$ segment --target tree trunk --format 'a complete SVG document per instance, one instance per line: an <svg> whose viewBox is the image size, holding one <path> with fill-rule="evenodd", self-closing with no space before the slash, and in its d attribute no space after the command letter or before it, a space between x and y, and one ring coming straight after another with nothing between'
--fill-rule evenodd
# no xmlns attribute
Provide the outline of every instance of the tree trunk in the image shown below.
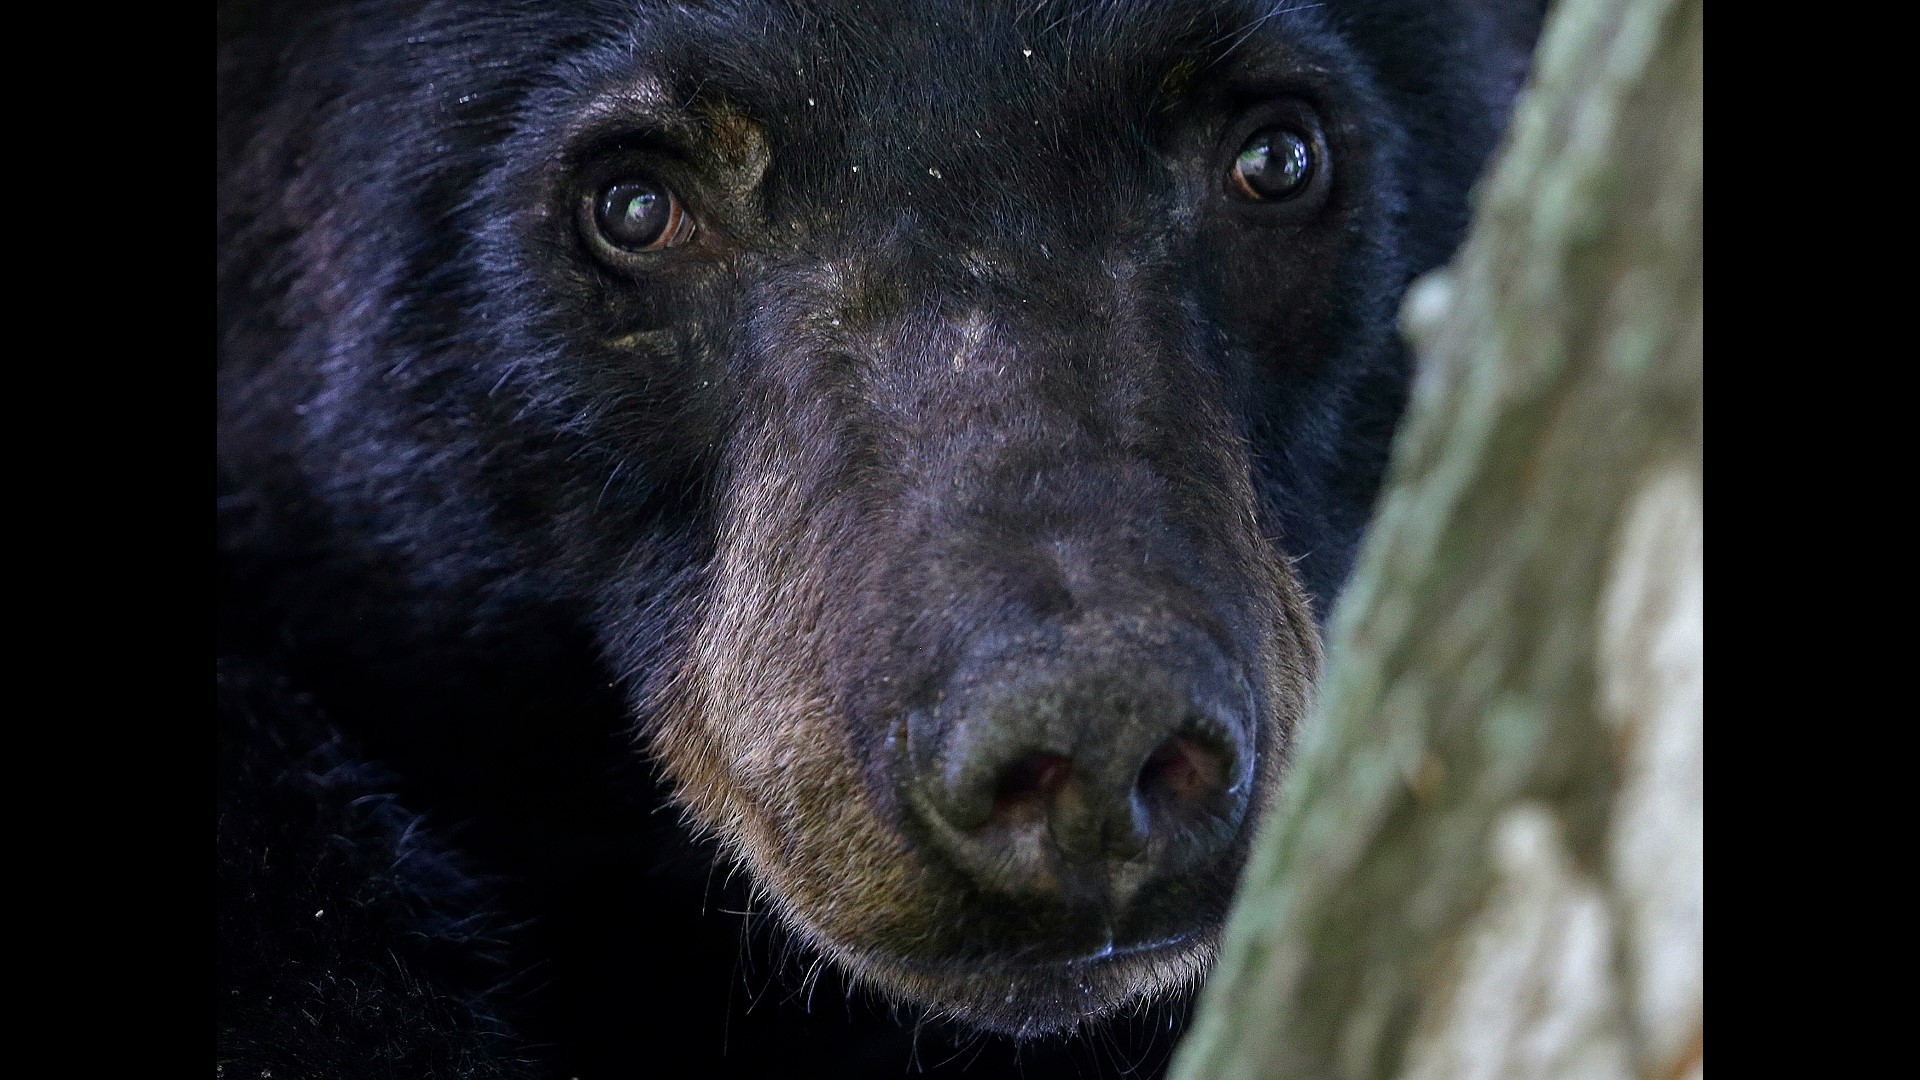
<svg viewBox="0 0 1920 1080"><path fill-rule="evenodd" d="M1703 37L1700 0L1562 0L1553 13L1504 150L1479 191L1474 230L1453 266L1415 286L1402 316L1422 360L1390 482L1352 585L1335 614L1328 675L1283 797L1248 871L1217 970L1174 1068L1178 1079L1264 1077L1470 1080L1699 1077L1703 1069L1702 373Z"/></svg>

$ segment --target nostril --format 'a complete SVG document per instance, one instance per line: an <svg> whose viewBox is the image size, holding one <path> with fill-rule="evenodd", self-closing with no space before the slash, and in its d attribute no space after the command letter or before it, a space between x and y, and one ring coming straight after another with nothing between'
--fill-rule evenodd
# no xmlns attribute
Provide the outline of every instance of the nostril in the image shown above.
<svg viewBox="0 0 1920 1080"><path fill-rule="evenodd" d="M1136 790L1152 804L1175 805L1209 798L1229 787L1230 762L1222 747L1183 733L1169 738L1156 749L1142 766L1136 782Z"/></svg>
<svg viewBox="0 0 1920 1080"><path fill-rule="evenodd" d="M1025 824L1044 820L1053 801L1072 774L1072 761L1058 754L1036 753L1019 759L1005 769L996 785L990 819L995 824Z"/></svg>
<svg viewBox="0 0 1920 1080"><path fill-rule="evenodd" d="M1047 663L1003 661L956 675L939 707L910 715L906 735L913 768L906 794L932 852L995 892L1056 902L1124 904L1140 887L1211 867L1241 834L1253 787L1255 712L1243 678L1212 650L1166 650L1129 667L1112 660Z"/></svg>

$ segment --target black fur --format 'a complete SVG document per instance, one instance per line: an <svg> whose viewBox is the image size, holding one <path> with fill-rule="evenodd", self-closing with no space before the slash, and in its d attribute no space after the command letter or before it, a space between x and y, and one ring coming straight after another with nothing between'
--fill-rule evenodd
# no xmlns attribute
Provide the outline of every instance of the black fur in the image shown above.
<svg viewBox="0 0 1920 1080"><path fill-rule="evenodd" d="M779 971L781 936L741 932L744 883L709 880L709 851L686 838L632 741L651 724L710 582L728 441L818 403L778 393L769 374L804 331L819 357L840 356L815 317L830 304L859 318L972 303L1030 323L1029 353L1085 357L1090 334L1131 319L1204 361L1232 427L1203 435L1246 456L1261 532L1293 563L1322 617L1345 577L1375 493L1409 374L1392 315L1411 278L1445 260L1465 227L1468 187L1493 146L1539 22L1538 4L1445 0L1237 3L489 2L224 5L219 96L220 1060L227 1076L619 1076L685 1053L708 1075L789 1075L807 1057L838 1075L905 1070L918 1030L864 999ZM1281 91L1310 96L1337 129L1336 190L1325 218L1284 235L1207 207L1216 144L1250 108ZM583 253L569 202L577 178L607 160L640 158L701 199L723 248L627 276ZM931 1068L957 1037L978 1068L1159 1062L1178 1008L1078 1045L1025 1048L938 1027L918 1052ZM642 74L672 103L747 120L764 135L689 139L657 105L620 105ZM1138 256L1139 312L1098 312L1091 286L1116 235ZM816 282L821 252L885 254L890 271L853 288ZM1008 277L971 291L940 267L985 244ZM805 370L807 394L852 395L861 384L817 363ZM1096 504L1113 496L1091 472L1062 498Z"/></svg>

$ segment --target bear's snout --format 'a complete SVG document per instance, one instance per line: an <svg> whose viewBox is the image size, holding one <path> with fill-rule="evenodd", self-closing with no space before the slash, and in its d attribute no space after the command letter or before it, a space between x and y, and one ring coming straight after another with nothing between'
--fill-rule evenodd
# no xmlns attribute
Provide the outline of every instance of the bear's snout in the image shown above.
<svg viewBox="0 0 1920 1080"><path fill-rule="evenodd" d="M756 383L727 451L713 593L696 642L697 671L663 755L701 818L735 839L793 925L885 991L958 1010L982 1026L1037 1033L1187 984L1210 958L1257 819L1275 789L1318 662L1318 636L1302 586L1273 543L1227 383L1210 355L1182 337L1171 282L1088 272L1035 279L1033 296L1078 280L1087 304L1047 309L942 284L915 259L876 241L867 253L769 287L755 330ZM847 303L882 288L873 281L925 281L917 301ZM794 311L847 310L829 332L791 323ZM1073 317L1091 304L1121 313L1110 321Z"/></svg>
<svg viewBox="0 0 1920 1080"><path fill-rule="evenodd" d="M956 668L938 705L908 718L907 800L934 855L951 863L983 891L1003 899L1063 911L1096 936L1132 919L1131 907L1144 886L1203 870L1226 856L1247 817L1253 783L1255 706L1249 679L1201 631L1172 621L1093 617L1062 626L1046 626L1011 643L989 642Z"/></svg>

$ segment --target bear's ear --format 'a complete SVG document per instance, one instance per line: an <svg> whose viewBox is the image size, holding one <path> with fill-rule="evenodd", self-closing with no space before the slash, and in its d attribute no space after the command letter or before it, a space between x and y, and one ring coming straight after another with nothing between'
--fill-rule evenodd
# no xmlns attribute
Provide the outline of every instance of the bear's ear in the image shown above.
<svg viewBox="0 0 1920 1080"><path fill-rule="evenodd" d="M1531 54L1544 27L1545 21L1553 5L1551 0L1486 0L1498 9L1499 23L1509 29L1512 45L1524 53Z"/></svg>
<svg viewBox="0 0 1920 1080"><path fill-rule="evenodd" d="M1484 95L1491 102L1508 103L1523 84L1531 65L1533 52L1551 6L1551 0L1350 0L1349 4L1328 7L1334 19L1344 23L1385 68L1382 73L1391 81L1411 80Z"/></svg>
<svg viewBox="0 0 1920 1080"><path fill-rule="evenodd" d="M1477 16L1483 31L1482 45L1506 61L1502 74L1508 78L1507 88L1515 92L1524 83L1538 39L1552 0L1456 0L1470 15Z"/></svg>
<svg viewBox="0 0 1920 1080"><path fill-rule="evenodd" d="M1523 51L1529 51L1537 39L1552 0L1456 0L1465 7L1478 10L1490 25L1505 31L1508 44Z"/></svg>

